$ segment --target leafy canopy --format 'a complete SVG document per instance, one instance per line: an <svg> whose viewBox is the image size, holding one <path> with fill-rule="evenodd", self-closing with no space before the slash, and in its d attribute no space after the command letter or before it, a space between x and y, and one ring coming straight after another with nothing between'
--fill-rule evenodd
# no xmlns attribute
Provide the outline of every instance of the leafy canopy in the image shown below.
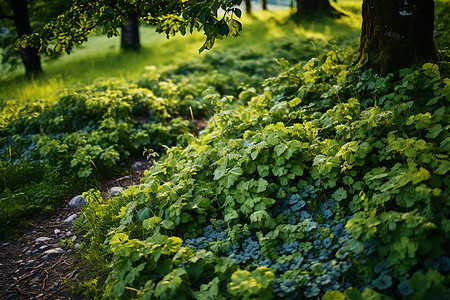
<svg viewBox="0 0 450 300"><path fill-rule="evenodd" d="M98 1L76 0L70 8L44 26L41 31L24 37L17 41L16 48L24 47L31 45L37 47L40 53L51 56L55 53L68 54L74 46L81 44L98 28L109 37L120 35L117 28L125 24L128 16L132 12L137 12L139 17L148 24L156 26L156 32L165 33L168 37L177 33L184 35L189 31L191 33L197 30L203 31L207 39L199 51L212 48L216 39L221 39L226 36L238 37L242 27L241 23L234 17L241 18L241 10L237 7L243 1L239 0L216 0L212 1L206 0L202 1L196 0L171 0L167 1L159 0L154 1L142 0L124 0L114 1L102 0Z"/></svg>

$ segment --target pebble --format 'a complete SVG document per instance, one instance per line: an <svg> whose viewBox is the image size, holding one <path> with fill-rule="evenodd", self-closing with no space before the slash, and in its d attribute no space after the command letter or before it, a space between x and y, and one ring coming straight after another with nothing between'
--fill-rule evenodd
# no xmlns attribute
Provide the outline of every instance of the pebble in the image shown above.
<svg viewBox="0 0 450 300"><path fill-rule="evenodd" d="M71 239L72 243L73 242L77 239L77 237L75 234Z"/></svg>
<svg viewBox="0 0 450 300"><path fill-rule="evenodd" d="M47 237L40 237L38 238L34 241L39 243L41 242L45 242L51 240L51 238Z"/></svg>
<svg viewBox="0 0 450 300"><path fill-rule="evenodd" d="M66 235L68 237L72 235L72 233L73 232L70 231L66 232L65 236Z"/></svg>
<svg viewBox="0 0 450 300"><path fill-rule="evenodd" d="M69 217L62 221L62 223L68 224L66 223L72 223L74 221L77 216L77 214L73 214L69 216Z"/></svg>
<svg viewBox="0 0 450 300"><path fill-rule="evenodd" d="M48 245L44 245L40 247L39 246L39 250L43 250L49 247Z"/></svg>
<svg viewBox="0 0 450 300"><path fill-rule="evenodd" d="M32 254L32 250L29 250L25 252L25 256L26 255L28 256Z"/></svg>
<svg viewBox="0 0 450 300"><path fill-rule="evenodd" d="M8 242L6 243L4 243L3 246L10 246L12 244Z"/></svg>
<svg viewBox="0 0 450 300"><path fill-rule="evenodd" d="M28 260L25 265L27 265L27 266L32 264L36 261L34 260Z"/></svg>
<svg viewBox="0 0 450 300"><path fill-rule="evenodd" d="M123 189L120 187L112 187L110 190L110 196L112 197L117 194L119 193L123 193Z"/></svg>
<svg viewBox="0 0 450 300"><path fill-rule="evenodd" d="M132 169L138 170L136 169L140 169L145 165L141 162L135 162L131 165Z"/></svg>
<svg viewBox="0 0 450 300"><path fill-rule="evenodd" d="M76 243L74 246L76 250L77 249L80 247L80 243Z"/></svg>
<svg viewBox="0 0 450 300"><path fill-rule="evenodd" d="M54 234L58 234L62 232L60 231L62 230L56 229L54 230Z"/></svg>
<svg viewBox="0 0 450 300"><path fill-rule="evenodd" d="M60 248L56 248L48 250L44 252L43 253L43 259L47 259L52 256L60 255L60 254L64 253L64 250Z"/></svg>
<svg viewBox="0 0 450 300"><path fill-rule="evenodd" d="M71 207L79 207L85 204L85 199L80 195L76 195L78 196L73 197L69 202L68 206Z"/></svg>

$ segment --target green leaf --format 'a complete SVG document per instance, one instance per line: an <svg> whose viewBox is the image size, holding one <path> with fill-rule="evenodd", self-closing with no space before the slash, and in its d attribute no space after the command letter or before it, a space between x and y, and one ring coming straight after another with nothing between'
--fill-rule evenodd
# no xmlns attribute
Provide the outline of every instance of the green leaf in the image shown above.
<svg viewBox="0 0 450 300"><path fill-rule="evenodd" d="M447 173L450 169L450 161L446 160L441 160L439 166L435 172L436 174L443 175Z"/></svg>
<svg viewBox="0 0 450 300"><path fill-rule="evenodd" d="M337 201L340 201L347 198L347 191L342 187L338 189L332 194L332 198Z"/></svg>
<svg viewBox="0 0 450 300"><path fill-rule="evenodd" d="M257 193L259 193L265 191L267 189L268 183L265 179L261 178L257 181Z"/></svg>
<svg viewBox="0 0 450 300"><path fill-rule="evenodd" d="M173 237L169 237L165 242L165 244L167 248L170 252L176 252L181 249L182 243L183 241L178 237L177 237L171 236Z"/></svg>
<svg viewBox="0 0 450 300"><path fill-rule="evenodd" d="M426 137L432 139L436 138L440 133L442 130L442 125L440 124L436 124L427 131L429 131Z"/></svg>
<svg viewBox="0 0 450 300"><path fill-rule="evenodd" d="M327 291L322 298L322 300L345 300L346 298L344 294L338 291Z"/></svg>
<svg viewBox="0 0 450 300"><path fill-rule="evenodd" d="M220 164L218 168L215 170L214 175L214 180L218 180L224 176L226 172L227 166L227 161L225 160L224 162Z"/></svg>
<svg viewBox="0 0 450 300"><path fill-rule="evenodd" d="M144 228L144 229L148 230L153 228L163 220L160 217L154 216L150 218L144 220L142 224Z"/></svg>
<svg viewBox="0 0 450 300"><path fill-rule="evenodd" d="M285 152L287 148L288 148L286 144L282 143L275 146L274 150L277 156L279 156Z"/></svg>
<svg viewBox="0 0 450 300"><path fill-rule="evenodd" d="M175 223L173 221L169 220L164 220L161 222L161 226L165 228L166 229L171 230L175 228Z"/></svg>

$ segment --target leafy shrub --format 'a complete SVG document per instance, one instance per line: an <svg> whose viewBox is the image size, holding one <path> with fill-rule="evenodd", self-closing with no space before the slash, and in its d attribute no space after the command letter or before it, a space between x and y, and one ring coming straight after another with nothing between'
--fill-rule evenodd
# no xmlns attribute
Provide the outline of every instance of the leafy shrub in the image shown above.
<svg viewBox="0 0 450 300"><path fill-rule="evenodd" d="M149 170L141 185L128 190L114 202L122 205L103 203L101 199L85 208L87 223L78 226L88 232L92 244L112 255L112 269L104 286L104 297L124 298L135 297L169 297L176 294L192 297L249 297L295 299L299 297L332 299L365 298L448 296L448 214L449 128L448 108L450 80L441 75L438 66L429 63L419 68L401 70L398 74L381 77L368 70L350 69L348 65L353 53L332 50L325 57L294 65L279 59L283 70L279 75L266 80L262 89L248 90L252 95L244 103L219 94L204 97L216 110L205 132L186 146L173 148ZM115 220L92 218L93 213L99 215L116 215ZM426 283L424 290L417 287L418 278Z"/></svg>

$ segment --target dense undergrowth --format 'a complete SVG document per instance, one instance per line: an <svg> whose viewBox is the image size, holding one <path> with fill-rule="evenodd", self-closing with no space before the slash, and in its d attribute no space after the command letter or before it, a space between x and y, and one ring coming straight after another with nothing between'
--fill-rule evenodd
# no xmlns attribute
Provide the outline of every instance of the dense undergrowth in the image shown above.
<svg viewBox="0 0 450 300"><path fill-rule="evenodd" d="M318 48L325 48L324 42L312 39L308 42L276 39L265 49L258 48L234 49L211 53L198 59L158 68L150 65L137 83L111 79L99 80L90 85L63 90L56 101L36 100L21 106L11 99L2 110L0 120L0 171L2 175L0 194L0 220L3 225L0 231L0 236L3 240L21 232L32 218L52 211L62 198L97 186L97 182L120 172L129 158L133 156L141 156L146 149L163 153L167 147L186 144L195 130L197 121L208 119L214 112L212 104L203 97L209 94L238 97L242 92L242 97L249 99L252 95L262 92L260 84L265 78L275 75L279 69L275 57L284 57L294 62L313 57Z"/></svg>
<svg viewBox="0 0 450 300"><path fill-rule="evenodd" d="M72 178L64 183L93 178L100 172L111 172L134 152L144 149L168 150L146 174L140 185L131 187L108 201L95 188L84 194L87 203L75 225L85 233L86 240L77 252L91 265L92 277L82 286L88 298L234 299L390 299L444 299L450 297L449 209L450 131L448 62L428 63L381 77L370 70L354 67L355 51L316 41L312 43L284 38L264 49L230 50L211 54L195 61L177 64L164 69L148 68L137 83L103 81L77 91L66 92L57 103L51 106L33 104L24 108L4 110L2 127L2 172L22 177L24 182L48 182L46 178ZM207 128L198 136L190 133L193 119L210 118ZM26 187L4 179L5 193L24 195Z"/></svg>
<svg viewBox="0 0 450 300"><path fill-rule="evenodd" d="M249 89L242 91L237 98L210 94L203 98L215 105L215 112L206 131L200 137L192 137L187 145L170 149L165 156L150 169L141 185L128 189L124 194L104 203L97 191L85 193L88 203L77 225L88 233L89 242L83 247L83 253L99 255L110 267L102 296L109 298L187 298L214 299L228 298L295 299L299 298L354 299L401 297L415 299L448 297L450 263L448 239L450 230L448 217L449 201L449 115L448 108L450 80L442 76L437 65L427 64L417 68L401 70L398 74L381 77L368 70L349 68L350 59L345 51L330 50L326 55L293 65L281 60L284 71L264 82L262 93Z"/></svg>

